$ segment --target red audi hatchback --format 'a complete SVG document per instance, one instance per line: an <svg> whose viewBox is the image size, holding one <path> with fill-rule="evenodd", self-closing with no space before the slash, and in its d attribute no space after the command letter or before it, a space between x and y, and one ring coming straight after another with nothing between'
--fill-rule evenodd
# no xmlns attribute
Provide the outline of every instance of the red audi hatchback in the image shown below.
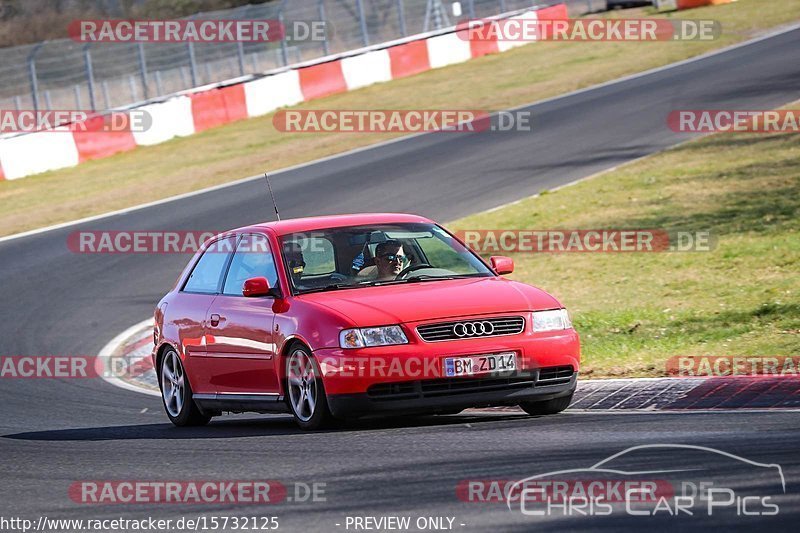
<svg viewBox="0 0 800 533"><path fill-rule="evenodd" d="M156 306L153 358L168 418L177 426L204 424L224 412L290 412L303 429L315 429L346 418L395 413L453 414L470 407L518 405L531 414L554 414L568 407L575 389L580 357L579 339L559 301L542 290L501 277L514 271L512 259L492 256L488 264L442 227L425 218L406 214L361 214L284 220L245 227L211 238L192 259L173 288Z"/></svg>

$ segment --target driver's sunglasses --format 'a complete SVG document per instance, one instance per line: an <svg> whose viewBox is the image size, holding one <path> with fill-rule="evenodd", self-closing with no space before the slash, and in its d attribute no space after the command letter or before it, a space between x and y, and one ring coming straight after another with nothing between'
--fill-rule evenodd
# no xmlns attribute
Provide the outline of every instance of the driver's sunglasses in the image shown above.
<svg viewBox="0 0 800 533"><path fill-rule="evenodd" d="M406 259L406 255L392 254L385 254L380 256L380 257L385 259L391 262L398 261L402 262Z"/></svg>

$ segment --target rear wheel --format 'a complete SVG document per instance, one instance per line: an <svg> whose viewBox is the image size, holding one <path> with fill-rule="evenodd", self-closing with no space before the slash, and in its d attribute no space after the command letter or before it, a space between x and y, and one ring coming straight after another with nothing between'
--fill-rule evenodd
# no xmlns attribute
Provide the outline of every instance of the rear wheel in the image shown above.
<svg viewBox="0 0 800 533"><path fill-rule="evenodd" d="M304 430L314 430L333 425L335 420L330 411L319 367L308 349L304 345L296 344L291 348L289 356L286 360L287 392L287 399L296 423Z"/></svg>
<svg viewBox="0 0 800 533"><path fill-rule="evenodd" d="M163 403L168 417L175 426L201 426L206 424L210 421L211 417L202 413L195 403L190 385L180 358L174 350L170 349L164 355L161 361L159 373L159 382L161 390Z"/></svg>
<svg viewBox="0 0 800 533"><path fill-rule="evenodd" d="M531 415L549 415L558 413L566 409L571 403L573 396L571 393L570 395L543 401L521 402L519 405L525 412Z"/></svg>

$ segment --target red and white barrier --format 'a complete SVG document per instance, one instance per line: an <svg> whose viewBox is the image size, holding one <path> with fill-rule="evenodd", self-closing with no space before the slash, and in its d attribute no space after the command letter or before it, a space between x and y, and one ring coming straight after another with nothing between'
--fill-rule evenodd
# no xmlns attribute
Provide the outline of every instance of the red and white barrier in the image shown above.
<svg viewBox="0 0 800 533"><path fill-rule="evenodd" d="M289 70L274 75L268 76L244 83L245 94L248 116L252 117L261 116L280 108L294 105L304 101L298 70Z"/></svg>
<svg viewBox="0 0 800 533"><path fill-rule="evenodd" d="M714 5L720 5L734 2L737 0L656 0L656 6L659 11L665 11L691 9L699 7Z"/></svg>
<svg viewBox="0 0 800 533"><path fill-rule="evenodd" d="M86 131L76 131L72 133L74 142L79 155L79 162L108 157L117 153L135 149L137 145L131 131L104 131L104 117L97 115L83 122Z"/></svg>
<svg viewBox="0 0 800 533"><path fill-rule="evenodd" d="M389 53L391 65L391 74L393 79L397 79L417 74L431 69L427 43L423 40L410 42L389 48Z"/></svg>
<svg viewBox="0 0 800 533"><path fill-rule="evenodd" d="M38 132L26 134L0 140L0 159L5 179L12 180L35 174L74 166L79 163L79 153L71 131L66 128L58 128L57 131Z"/></svg>
<svg viewBox="0 0 800 533"><path fill-rule="evenodd" d="M425 35L326 58L317 63L297 65L262 77L230 85L189 91L171 97L161 102L146 104L140 108L150 115L152 121L145 131L115 132L101 131L102 119L96 118L89 119L87 131L39 132L0 139L0 179L16 179L43 172L74 166L84 161L106 157L144 145L154 145L243 119L265 115L280 108L455 64L522 45L525 41L471 41L464 37L467 30L451 30L445 33ZM510 18L516 19L552 19L567 18L566 5L559 5L522 12Z"/></svg>
<svg viewBox="0 0 800 533"><path fill-rule="evenodd" d="M564 4L558 4L553 6L543 8L538 10L525 13L523 16L529 13L534 13L539 20L551 20L568 19L568 15L567 6Z"/></svg>
<svg viewBox="0 0 800 533"><path fill-rule="evenodd" d="M484 39L486 40L469 40L471 58L477 58L482 56L499 52L499 43L496 39L494 40ZM468 35L468 30L462 30L457 33L464 38L463 36Z"/></svg>
<svg viewBox="0 0 800 533"><path fill-rule="evenodd" d="M190 94L192 114L195 132L200 132L204 130L238 120L248 118L247 105L245 99L245 90L242 84L233 85Z"/></svg>
<svg viewBox="0 0 800 533"><path fill-rule="evenodd" d="M498 48L500 52L504 52L516 47L518 47L528 43L523 40L515 40L505 39L498 42ZM540 18L537 11L530 11L511 18L508 20L527 20L536 21Z"/></svg>
<svg viewBox="0 0 800 533"><path fill-rule="evenodd" d="M141 109L147 112L152 120L150 127L143 131L134 131L133 135L137 145L155 145L177 137L189 136L195 133L195 129L192 111L192 99L187 96L176 96L163 102L145 105Z"/></svg>
<svg viewBox="0 0 800 533"><path fill-rule="evenodd" d="M458 63L464 62L472 58L470 42L462 38L455 32L432 37L426 40L430 65L432 69L439 68Z"/></svg>
<svg viewBox="0 0 800 533"><path fill-rule="evenodd" d="M299 69L301 89L305 101L328 96L346 91L347 87L340 59L310 66Z"/></svg>
<svg viewBox="0 0 800 533"><path fill-rule="evenodd" d="M386 49L382 49L351 57L344 58L341 62L344 78L349 90L353 90L376 83L391 81L392 77L391 63L389 53Z"/></svg>

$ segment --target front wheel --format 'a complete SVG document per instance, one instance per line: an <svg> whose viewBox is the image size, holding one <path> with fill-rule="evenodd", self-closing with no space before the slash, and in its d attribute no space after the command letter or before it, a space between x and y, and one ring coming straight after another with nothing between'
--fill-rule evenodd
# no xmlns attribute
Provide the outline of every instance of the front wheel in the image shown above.
<svg viewBox="0 0 800 533"><path fill-rule="evenodd" d="M537 401L521 402L519 405L525 412L531 415L549 415L558 413L566 409L571 403L573 396L571 393L570 395L543 401Z"/></svg>
<svg viewBox="0 0 800 533"><path fill-rule="evenodd" d="M303 346L298 344L293 347L286 361L287 391L288 403L297 424L304 430L314 430L333 425L335 420L330 411L328 404L321 373L309 350Z"/></svg>
<svg viewBox="0 0 800 533"><path fill-rule="evenodd" d="M163 403L167 414L171 422L176 426L201 426L206 424L210 421L211 417L202 413L195 403L190 385L179 356L174 350L170 349L165 354L161 361L159 372L159 384L161 389Z"/></svg>

